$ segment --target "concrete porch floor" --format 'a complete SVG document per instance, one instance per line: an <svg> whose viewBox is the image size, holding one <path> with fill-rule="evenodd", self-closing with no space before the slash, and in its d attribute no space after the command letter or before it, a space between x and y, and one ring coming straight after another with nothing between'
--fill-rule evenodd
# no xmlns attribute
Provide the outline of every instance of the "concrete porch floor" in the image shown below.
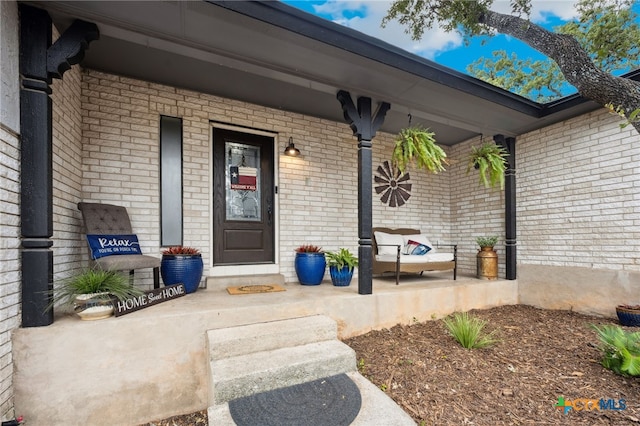
<svg viewBox="0 0 640 426"><path fill-rule="evenodd" d="M373 295L359 295L355 278L350 287L334 287L328 280L317 286L302 286L296 283L286 283L284 292L241 295L229 295L225 288L209 288L120 317L96 321L81 321L72 315L57 316L53 325L39 328L19 329L13 335L15 401L16 413L23 415L30 425L135 425L153 420L205 409L208 404L208 362L206 330L319 314L326 315L337 321L340 339L399 324L440 318L453 312L518 303L518 283L506 280L486 281L464 276L453 282L450 273L434 273L419 277L404 276L397 287L392 277L373 279Z"/></svg>

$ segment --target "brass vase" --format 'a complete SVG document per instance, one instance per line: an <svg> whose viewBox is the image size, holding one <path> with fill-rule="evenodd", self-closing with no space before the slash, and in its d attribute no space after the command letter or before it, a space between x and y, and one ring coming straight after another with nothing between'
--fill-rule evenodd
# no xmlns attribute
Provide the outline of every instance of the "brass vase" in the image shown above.
<svg viewBox="0 0 640 426"><path fill-rule="evenodd" d="M498 276L498 256L496 252L493 247L481 247L477 255L477 278L487 280L496 280Z"/></svg>

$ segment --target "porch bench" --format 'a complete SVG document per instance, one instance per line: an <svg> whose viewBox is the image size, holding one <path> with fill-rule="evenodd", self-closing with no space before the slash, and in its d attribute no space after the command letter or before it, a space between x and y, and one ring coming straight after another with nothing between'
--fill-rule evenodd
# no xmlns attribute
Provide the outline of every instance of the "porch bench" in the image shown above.
<svg viewBox="0 0 640 426"><path fill-rule="evenodd" d="M377 227L372 229L373 233L372 248L373 256L372 263L374 276L387 272L395 272L396 284L398 286L400 273L423 273L423 271L440 271L453 270L453 280L456 280L457 266L457 244L443 244L431 245L419 229L403 228L394 229L390 228ZM433 248L427 254L421 255L405 254L404 249L411 237L416 241L426 244ZM442 252L437 249L445 247L450 249Z"/></svg>

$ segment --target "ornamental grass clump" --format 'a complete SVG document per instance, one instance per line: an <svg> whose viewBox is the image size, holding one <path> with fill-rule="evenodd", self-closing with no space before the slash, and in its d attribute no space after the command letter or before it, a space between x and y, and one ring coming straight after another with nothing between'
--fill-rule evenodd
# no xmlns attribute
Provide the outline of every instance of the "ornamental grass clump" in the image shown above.
<svg viewBox="0 0 640 426"><path fill-rule="evenodd" d="M443 319L445 326L451 335L466 349L483 348L491 346L499 342L495 335L495 330L487 334L484 330L486 325L486 321L471 316L466 312L455 313L451 316Z"/></svg>
<svg viewBox="0 0 640 426"><path fill-rule="evenodd" d="M592 328L596 331L600 341L600 349L602 353L601 364L606 368L611 370L620 375L636 376L640 376L640 332L628 332L624 330L619 326L609 325L604 325L600 328L592 324Z"/></svg>
<svg viewBox="0 0 640 426"><path fill-rule="evenodd" d="M73 304L77 295L86 294L101 294L103 299L108 299L112 296L119 300L123 300L129 298L138 296L142 294L141 290L134 287L130 284L128 278L118 271L110 271L98 269L87 269L66 279L58 286L53 291L53 299L48 308L49 309L59 303L69 306Z"/></svg>

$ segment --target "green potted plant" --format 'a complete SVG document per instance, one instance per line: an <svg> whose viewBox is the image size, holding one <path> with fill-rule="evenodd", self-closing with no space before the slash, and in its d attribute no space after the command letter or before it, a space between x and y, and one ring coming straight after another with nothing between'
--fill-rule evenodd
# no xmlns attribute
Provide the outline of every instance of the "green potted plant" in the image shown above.
<svg viewBox="0 0 640 426"><path fill-rule="evenodd" d="M435 173L445 170L444 165L448 164L444 150L435 143L435 133L432 132L420 126L411 126L401 130L396 139L394 149L392 155L392 162L403 174L409 165L415 165L418 169L423 168L430 172Z"/></svg>
<svg viewBox="0 0 640 426"><path fill-rule="evenodd" d="M58 286L54 288L52 301L48 308L50 309L55 305L60 304L72 307L74 312L83 320L94 320L110 317L114 313L113 298L121 300L141 295L142 291L132 286L127 277L120 272L97 269L86 269L62 281Z"/></svg>
<svg viewBox="0 0 640 426"><path fill-rule="evenodd" d="M481 236L476 238L476 243L480 246L481 250L482 248L486 248L493 249L493 247L497 244L498 240L498 236Z"/></svg>
<svg viewBox="0 0 640 426"><path fill-rule="evenodd" d="M480 183L486 187L494 187L498 185L503 189L505 180L504 176L507 165L507 159L508 153L504 148L492 142L484 142L480 147L473 146L468 162L467 173L469 173L472 168L478 170L480 175L479 179Z"/></svg>
<svg viewBox="0 0 640 426"><path fill-rule="evenodd" d="M325 254L319 246L308 244L304 244L295 249L295 269L298 280L302 285L319 285L323 279L326 267L326 263Z"/></svg>
<svg viewBox="0 0 640 426"><path fill-rule="evenodd" d="M477 275L478 279L493 280L497 279L498 273L498 256L494 248L498 241L498 236L481 236L476 238L476 243L481 247L477 254Z"/></svg>
<svg viewBox="0 0 640 426"><path fill-rule="evenodd" d="M336 252L326 251L326 257L328 261L330 275L334 286L349 286L353 275L354 269L358 264L358 258L351 253L347 248L341 248Z"/></svg>
<svg viewBox="0 0 640 426"><path fill-rule="evenodd" d="M184 284L186 293L193 293L198 289L203 272L203 262L201 254L199 250L193 247L177 246L172 246L162 251L162 257L160 269L163 282L166 286L173 285L181 283Z"/></svg>

